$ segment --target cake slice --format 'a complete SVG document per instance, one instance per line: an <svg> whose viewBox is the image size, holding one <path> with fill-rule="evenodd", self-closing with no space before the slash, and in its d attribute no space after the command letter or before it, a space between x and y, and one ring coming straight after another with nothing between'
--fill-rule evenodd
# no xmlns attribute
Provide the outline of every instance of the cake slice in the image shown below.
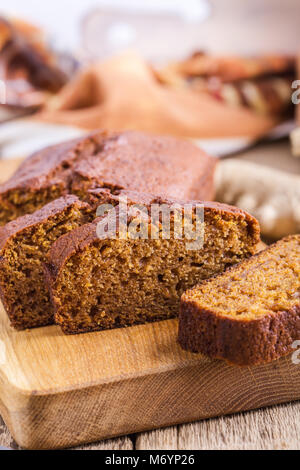
<svg viewBox="0 0 300 470"><path fill-rule="evenodd" d="M285 238L258 254L244 261L212 279L205 281L183 294L181 301L181 310L179 318L179 343L184 349L194 352L200 352L212 358L224 359L231 363L239 365L253 365L271 361L287 354L292 351L292 341L300 339L300 235L294 235Z"/></svg>
<svg viewBox="0 0 300 470"><path fill-rule="evenodd" d="M259 240L259 227L257 221L250 215L236 208L216 203L191 203L192 210L191 227L198 234L204 234L203 245L191 248L188 237L177 238L175 227L176 216L174 211L170 216L170 238L164 238L162 217L156 225L153 219L149 220L151 207L156 204L169 208L177 204L179 215L186 213L186 205L182 202L134 192L121 191L118 196L127 197L130 215L126 223L124 237L120 239L121 227L119 217L115 234L108 233L106 238L99 238L99 223L105 226L109 225L105 216L97 218L94 222L84 225L61 237L53 244L48 254L47 277L55 310L55 319L65 333L78 333L126 326L171 318L178 314L180 297L184 291L199 282L252 255ZM137 226L141 232L146 226L146 233L150 234L153 228L157 238L133 238L130 231L136 220L132 211L134 204L138 204L142 215ZM115 214L119 215L121 208L117 201L117 194L99 190L93 192L94 202L99 198L99 207L110 202L116 209ZM204 222L197 226L196 215L199 204L204 210Z"/></svg>
<svg viewBox="0 0 300 470"><path fill-rule="evenodd" d="M128 189L135 190L184 199L201 199L210 200L213 196L213 176L217 160L207 155L192 143L170 137L154 136L137 132L109 133L101 131L95 131L90 135L49 147L37 152L25 160L10 179L0 186L0 225L28 213L32 213L49 202L67 194L75 194L84 200L89 189L101 187L113 190Z"/></svg>
<svg viewBox="0 0 300 470"><path fill-rule="evenodd" d="M46 325L54 322L53 308L50 301L48 288L44 281L44 271L43 264L47 252L52 244L57 238L73 229L88 220L90 207L85 203L81 202L76 196L69 195L60 198L48 204L33 214L26 215L10 222L0 229L0 293L3 304L10 319L12 326L18 329L22 329Z"/></svg>

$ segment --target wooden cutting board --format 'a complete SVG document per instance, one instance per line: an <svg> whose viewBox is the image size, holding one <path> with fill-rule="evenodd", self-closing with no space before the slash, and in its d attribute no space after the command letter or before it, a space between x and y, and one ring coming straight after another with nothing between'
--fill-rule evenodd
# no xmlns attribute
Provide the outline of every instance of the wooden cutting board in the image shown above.
<svg viewBox="0 0 300 470"><path fill-rule="evenodd" d="M111 437L260 407L283 402L300 399L300 365L293 364L290 356L267 365L243 368L230 366L220 361L213 361L200 355L184 352L177 343L177 320L172 320L128 328L74 336L66 336L55 326L20 332L14 331L10 326L4 309L0 303L0 412L18 444L26 448L46 448L67 447ZM6 179L18 165L18 161L0 162L0 180Z"/></svg>
<svg viewBox="0 0 300 470"><path fill-rule="evenodd" d="M46 448L67 447L111 437L240 411L293 400L300 399L300 365L293 364L290 356L267 365L241 368L228 365L220 361L214 361L197 354L184 352L177 343L177 320L172 320L128 328L73 336L66 336L55 326L20 332L14 331L10 326L2 305L0 311L0 412L16 441L25 448Z"/></svg>

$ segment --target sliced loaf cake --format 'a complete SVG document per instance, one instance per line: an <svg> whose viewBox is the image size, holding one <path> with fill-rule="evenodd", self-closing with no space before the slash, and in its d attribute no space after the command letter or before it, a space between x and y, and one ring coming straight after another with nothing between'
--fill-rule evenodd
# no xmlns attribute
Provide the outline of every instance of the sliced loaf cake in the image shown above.
<svg viewBox="0 0 300 470"><path fill-rule="evenodd" d="M58 237L71 231L76 227L89 220L89 205L80 201L74 194L58 199L46 205L34 213L20 217L0 228L0 293L2 301L13 326L18 329L22 329L46 325L54 322L53 309L50 301L48 289L44 281L44 271L43 264L46 255L51 245Z"/></svg>
<svg viewBox="0 0 300 470"><path fill-rule="evenodd" d="M231 363L239 365L252 365L271 361L291 352L293 341L300 339L300 235L294 235L283 239L260 253L244 261L212 279L205 281L183 294L181 301L181 310L179 318L179 343L183 348L193 352L200 352L213 358L224 359Z"/></svg>
<svg viewBox="0 0 300 470"><path fill-rule="evenodd" d="M103 216L98 218L94 222L84 225L61 237L54 243L48 255L47 276L52 298L55 308L55 319L65 333L76 333L120 327L175 317L178 313L180 297L184 291L202 280L221 272L226 268L255 253L259 237L259 227L257 221L248 214L236 208L216 203L192 203L192 214L191 223L193 230L201 232L204 237L203 244L191 249L187 237L177 238L175 227L175 212L171 214L171 228L169 240L163 237L162 218L155 227L156 238L140 238L137 231L134 239L130 234L135 218L129 218L121 239L119 222L115 236L99 237L98 228L100 224L109 224ZM186 209L184 203L172 200L168 200L145 194L122 191L119 195L127 198L130 205L136 203L142 205L143 218L138 225L140 232L146 225L148 232L153 229L153 220L149 221L149 208L156 204L170 208L176 203L181 215ZM93 192L92 197L99 200L101 204L110 202L115 206L117 215L121 205L116 202L116 194L111 195L108 191L99 190ZM204 222L200 227L196 225L195 216L199 204L204 210Z"/></svg>
<svg viewBox="0 0 300 470"><path fill-rule="evenodd" d="M0 186L0 225L28 213L32 213L44 205L66 194L75 194L84 200L89 189L97 187L108 188L112 190L127 189L135 190L184 199L201 199L210 200L213 196L213 176L217 159L210 157L190 142L169 137L148 135L138 132L109 133L101 131L96 131L87 136L43 149L26 159L11 178Z"/></svg>

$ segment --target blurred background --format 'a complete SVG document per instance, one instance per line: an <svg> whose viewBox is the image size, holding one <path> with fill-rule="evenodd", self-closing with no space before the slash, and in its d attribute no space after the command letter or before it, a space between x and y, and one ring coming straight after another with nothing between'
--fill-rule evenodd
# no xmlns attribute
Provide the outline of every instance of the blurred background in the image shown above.
<svg viewBox="0 0 300 470"><path fill-rule="evenodd" d="M300 3L296 0L235 0L139 0L129 0L125 2L121 0L53 0L49 2L40 2L36 0L11 0L0 7L2 14L22 18L39 25L48 33L54 46L63 50L70 50L75 53L91 54L101 58L120 50L129 46L136 48L149 59L157 61L184 57L195 49L207 49L213 52L232 52L254 54L261 52L298 52L297 42L299 26Z"/></svg>

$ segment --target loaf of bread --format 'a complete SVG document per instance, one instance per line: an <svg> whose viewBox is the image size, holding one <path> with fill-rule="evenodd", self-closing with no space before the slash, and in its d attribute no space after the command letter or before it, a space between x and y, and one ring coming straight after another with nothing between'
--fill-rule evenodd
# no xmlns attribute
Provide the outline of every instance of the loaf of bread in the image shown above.
<svg viewBox="0 0 300 470"><path fill-rule="evenodd" d="M181 310L179 318L179 343L184 349L194 352L200 352L212 358L224 359L231 363L239 365L252 365L272 361L291 352L293 341L300 339L300 235L291 235L276 243L260 253L244 261L212 279L203 282L183 295L181 301Z"/></svg>
<svg viewBox="0 0 300 470"><path fill-rule="evenodd" d="M210 200L213 195L213 177L216 159L210 157L189 142L168 137L157 137L137 132L111 133L97 131L85 137L50 147L36 153L24 161L14 175L5 183L0 186L0 226L24 214L33 212L53 200L69 193L75 194L81 198L86 196L88 189L96 187L105 187L113 190L120 189L130 189L184 199L201 199Z"/></svg>
<svg viewBox="0 0 300 470"><path fill-rule="evenodd" d="M54 241L62 235L72 230L79 225L89 220L89 206L81 201L73 194L56 200L46 205L34 213L20 217L0 228L0 291L1 299L12 324L15 328L20 329L42 326L53 323L53 308L50 301L48 288L45 284L43 263L47 252Z"/></svg>
<svg viewBox="0 0 300 470"><path fill-rule="evenodd" d="M206 54L202 52L197 52L185 60L171 64L161 71L157 72L160 80L170 85L181 87L185 86L199 93L205 92L225 106L239 108L247 108L252 112L262 115L270 115L280 117L283 121L288 116L292 116L293 110L291 99L291 88L295 75L296 62L294 57L281 55L267 55L255 57L229 56L217 56Z"/></svg>
<svg viewBox="0 0 300 470"><path fill-rule="evenodd" d="M174 317L178 314L179 300L183 292L197 283L252 255L256 250L256 246L259 241L259 225L252 216L236 208L216 203L191 203L192 213L190 223L193 230L201 232L204 237L203 244L191 249L187 236L177 238L175 229L176 211L170 213L170 238L164 238L162 217L156 225L153 220L149 220L151 207L155 204L169 208L176 206L180 215L186 214L186 207L183 202L161 198L143 193L121 191L117 196L127 199L131 214L126 223L125 236L121 237L121 225L118 217L116 236L99 237L98 223L109 226L108 218L110 213L120 214L120 199L118 203L116 192L101 189L90 193L92 198L100 204L111 203L112 208L107 215L96 218L93 222L81 226L56 240L49 251L46 274L55 308L55 319L65 333L78 333L127 326ZM199 204L203 207L204 221L198 227L196 217ZM132 213L134 203L140 205L140 217L135 217ZM139 237L139 233L149 234L153 227L156 237ZM137 229L134 237L131 232L133 226Z"/></svg>

